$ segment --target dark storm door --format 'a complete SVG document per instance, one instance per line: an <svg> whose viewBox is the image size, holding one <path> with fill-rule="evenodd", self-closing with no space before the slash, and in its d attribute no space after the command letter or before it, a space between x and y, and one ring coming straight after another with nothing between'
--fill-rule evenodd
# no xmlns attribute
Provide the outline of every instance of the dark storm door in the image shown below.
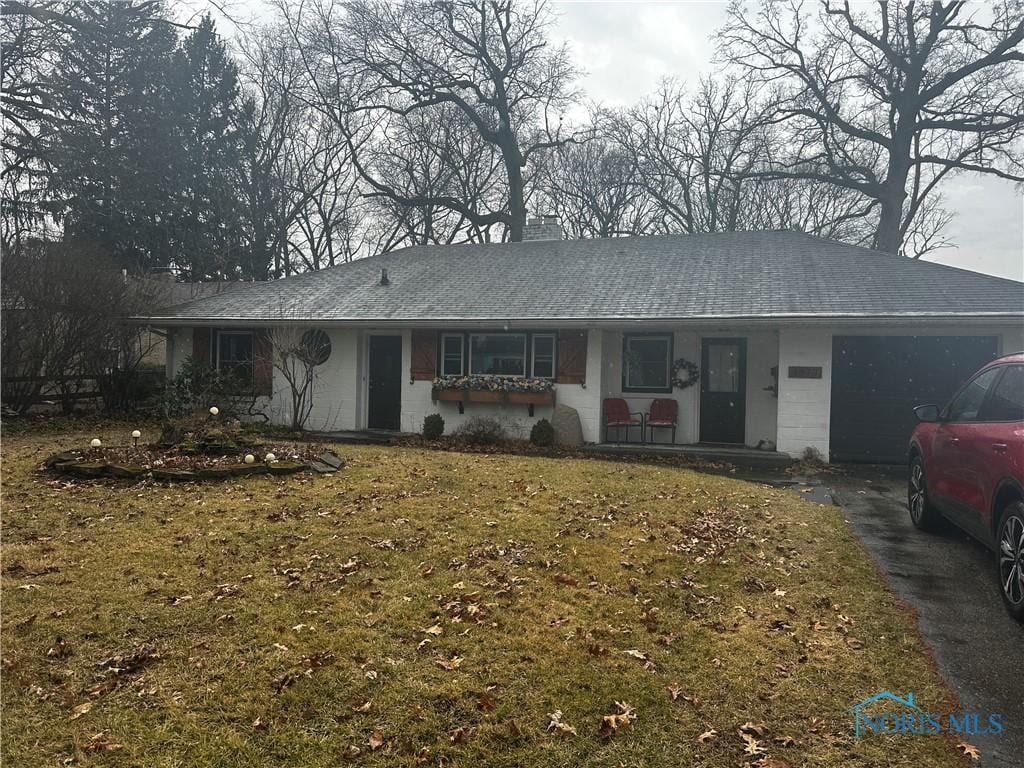
<svg viewBox="0 0 1024 768"><path fill-rule="evenodd" d="M700 409L700 442L744 444L745 436L746 360L746 338L707 338L703 340L702 351Z"/></svg>
<svg viewBox="0 0 1024 768"><path fill-rule="evenodd" d="M398 431L400 427L402 367L402 336L375 336L369 336L368 428Z"/></svg>

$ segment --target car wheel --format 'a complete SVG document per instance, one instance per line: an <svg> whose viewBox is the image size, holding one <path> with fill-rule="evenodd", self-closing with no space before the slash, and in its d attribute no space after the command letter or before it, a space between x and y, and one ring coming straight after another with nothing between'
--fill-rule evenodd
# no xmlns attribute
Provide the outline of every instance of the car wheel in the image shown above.
<svg viewBox="0 0 1024 768"><path fill-rule="evenodd" d="M1019 621L1024 621L1024 502L1013 502L1003 511L998 528L998 571L1003 599L1009 612Z"/></svg>
<svg viewBox="0 0 1024 768"><path fill-rule="evenodd" d="M908 481L908 508L912 522L919 530L933 530L939 518L939 513L932 505L928 499L923 460L920 456L914 456L910 463Z"/></svg>

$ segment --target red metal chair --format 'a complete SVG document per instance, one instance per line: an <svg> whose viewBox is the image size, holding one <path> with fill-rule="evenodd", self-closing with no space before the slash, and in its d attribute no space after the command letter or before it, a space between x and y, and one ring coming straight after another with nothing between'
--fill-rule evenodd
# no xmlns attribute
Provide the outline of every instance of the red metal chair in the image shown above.
<svg viewBox="0 0 1024 768"><path fill-rule="evenodd" d="M640 427L641 435L641 442L643 442L645 432L644 428L643 413L639 412L630 412L627 402L622 398L606 398L603 402L604 428L604 440L608 443L608 427L614 427L618 430L625 428L626 442L629 442L629 428L635 426ZM640 416L639 420L633 416Z"/></svg>
<svg viewBox="0 0 1024 768"><path fill-rule="evenodd" d="M672 428L672 445L676 440L676 430L678 418L678 401L668 398L656 398L652 402L645 419L645 429L650 427L651 437L651 442L654 443L654 429L659 428Z"/></svg>

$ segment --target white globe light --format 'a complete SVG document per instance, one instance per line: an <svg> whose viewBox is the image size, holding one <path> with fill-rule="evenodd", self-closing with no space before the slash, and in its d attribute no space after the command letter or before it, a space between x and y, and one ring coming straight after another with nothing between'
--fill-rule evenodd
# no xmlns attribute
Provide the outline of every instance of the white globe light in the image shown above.
<svg viewBox="0 0 1024 768"><path fill-rule="evenodd" d="M94 448L98 448L102 446L102 444L101 440L97 438L93 438L90 443L90 446Z"/></svg>
<svg viewBox="0 0 1024 768"><path fill-rule="evenodd" d="M251 464L255 462L255 458L253 454L247 454L244 458L244 463L249 464Z"/></svg>
<svg viewBox="0 0 1024 768"><path fill-rule="evenodd" d="M210 414L216 417L219 413L219 408L215 406L212 406L209 410Z"/></svg>
<svg viewBox="0 0 1024 768"><path fill-rule="evenodd" d="M270 452L266 454L265 458L266 462L272 462L276 461L276 457L274 453Z"/></svg>
<svg viewBox="0 0 1024 768"><path fill-rule="evenodd" d="M141 437L142 435L141 431L136 429L137 430L133 430L131 434L132 438L137 439Z"/></svg>

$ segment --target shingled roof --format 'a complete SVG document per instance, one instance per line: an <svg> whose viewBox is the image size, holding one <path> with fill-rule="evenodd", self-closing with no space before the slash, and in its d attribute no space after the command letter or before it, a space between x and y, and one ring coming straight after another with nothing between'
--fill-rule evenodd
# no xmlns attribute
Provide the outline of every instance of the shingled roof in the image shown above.
<svg viewBox="0 0 1024 768"><path fill-rule="evenodd" d="M221 324L287 320L315 323L573 321L831 318L909 318L1024 317L1024 283L902 257L793 232L755 232L413 247L190 302L160 311L144 319L155 324ZM380 284L383 269L387 269L388 285Z"/></svg>

